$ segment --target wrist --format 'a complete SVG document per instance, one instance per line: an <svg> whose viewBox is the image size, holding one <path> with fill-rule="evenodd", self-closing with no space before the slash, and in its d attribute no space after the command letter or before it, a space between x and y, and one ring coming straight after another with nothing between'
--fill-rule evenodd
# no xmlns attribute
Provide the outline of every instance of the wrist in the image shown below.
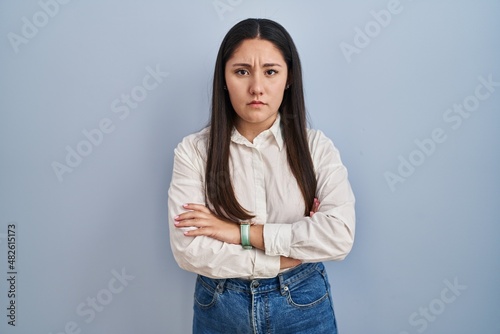
<svg viewBox="0 0 500 334"><path fill-rule="evenodd" d="M263 230L264 232L264 225L258 224L252 224L250 228L250 236L251 242L253 247L261 250L265 250L264 239Z"/></svg>

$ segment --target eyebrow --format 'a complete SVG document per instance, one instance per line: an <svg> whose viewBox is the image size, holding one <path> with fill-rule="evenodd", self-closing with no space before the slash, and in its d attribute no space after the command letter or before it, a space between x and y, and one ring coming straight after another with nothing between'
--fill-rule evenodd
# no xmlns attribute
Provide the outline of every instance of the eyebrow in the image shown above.
<svg viewBox="0 0 500 334"><path fill-rule="evenodd" d="M247 63L236 63L231 66L236 67L251 67L253 66ZM281 67L281 65L277 63L267 63L263 64L263 67L274 67L276 66Z"/></svg>

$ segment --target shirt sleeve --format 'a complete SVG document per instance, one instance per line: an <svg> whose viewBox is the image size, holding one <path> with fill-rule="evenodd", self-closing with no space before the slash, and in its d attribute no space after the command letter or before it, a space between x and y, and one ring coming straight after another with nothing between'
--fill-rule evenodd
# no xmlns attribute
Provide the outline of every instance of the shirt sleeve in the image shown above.
<svg viewBox="0 0 500 334"><path fill-rule="evenodd" d="M186 203L205 203L204 177L205 161L202 156L204 149L199 147L200 137L192 135L185 138L176 148L174 154L173 172L168 194L168 204L170 243L175 260L182 269L213 278L232 278L236 277L257 278L275 277L279 273L280 261L279 256L267 255L262 250L254 249L244 249L240 246L219 241L206 236L188 237L184 235L182 230L174 226L174 217L185 211L181 206Z"/></svg>
<svg viewBox="0 0 500 334"><path fill-rule="evenodd" d="M317 196L320 202L319 210L311 217L305 217L298 221L287 224L264 224L265 253L272 256L279 255L295 258L307 262L316 262L334 260L343 260L349 253L353 245L355 230L355 199L348 178L347 170L342 163L339 152L332 142L320 131L309 130L309 143L317 180Z"/></svg>

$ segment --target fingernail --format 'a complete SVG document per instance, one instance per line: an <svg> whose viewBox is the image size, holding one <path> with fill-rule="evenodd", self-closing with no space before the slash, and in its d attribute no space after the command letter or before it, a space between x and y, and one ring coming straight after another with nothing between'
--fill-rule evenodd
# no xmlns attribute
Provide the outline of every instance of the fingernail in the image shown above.
<svg viewBox="0 0 500 334"><path fill-rule="evenodd" d="M183 204L182 206L186 208L187 206L188 208L189 204Z"/></svg>

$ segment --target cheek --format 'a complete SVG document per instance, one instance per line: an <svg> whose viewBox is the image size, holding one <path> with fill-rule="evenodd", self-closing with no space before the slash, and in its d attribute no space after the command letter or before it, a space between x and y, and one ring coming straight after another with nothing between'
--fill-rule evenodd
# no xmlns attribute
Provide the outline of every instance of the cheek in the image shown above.
<svg viewBox="0 0 500 334"><path fill-rule="evenodd" d="M273 95L273 103L277 105L278 106L282 103L284 95L284 90L283 90L280 88L276 90Z"/></svg>
<svg viewBox="0 0 500 334"><path fill-rule="evenodd" d="M248 98L247 95L247 87L241 82L233 82L229 80L228 82L227 80L227 92L229 95L232 103L240 103Z"/></svg>
<svg viewBox="0 0 500 334"><path fill-rule="evenodd" d="M234 89L234 86L232 89L228 87L228 93L230 98L231 104L235 107L242 103L243 99L241 92L240 92L236 89Z"/></svg>
<svg viewBox="0 0 500 334"><path fill-rule="evenodd" d="M238 92L239 91L232 91L232 93L229 93L229 86L228 88L228 92L230 100L231 105L236 113L239 115L244 108L245 100Z"/></svg>

